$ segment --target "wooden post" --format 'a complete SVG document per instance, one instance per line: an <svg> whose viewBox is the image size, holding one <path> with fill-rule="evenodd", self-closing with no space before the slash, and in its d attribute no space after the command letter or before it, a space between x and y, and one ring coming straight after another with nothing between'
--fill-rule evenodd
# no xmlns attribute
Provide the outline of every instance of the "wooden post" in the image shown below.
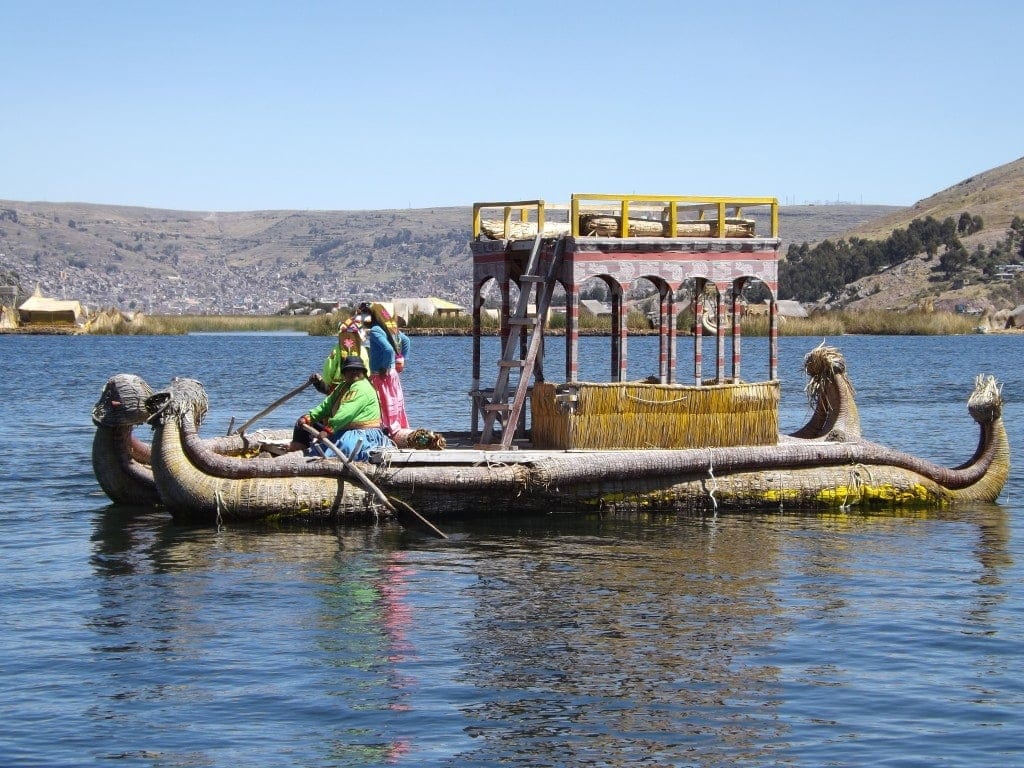
<svg viewBox="0 0 1024 768"><path fill-rule="evenodd" d="M694 309L694 376L696 385L700 386L703 380L702 375L703 318L703 298L705 281L699 278L695 283L692 305Z"/></svg>
<svg viewBox="0 0 1024 768"><path fill-rule="evenodd" d="M742 280L734 282L732 289L732 363L731 378L734 383L739 381L741 364L741 312L742 306L740 301L742 288Z"/></svg>
<svg viewBox="0 0 1024 768"><path fill-rule="evenodd" d="M717 320L716 329L716 383L722 384L725 380L725 328L726 324L725 311L725 302L719 288L716 294L716 316Z"/></svg>
<svg viewBox="0 0 1024 768"><path fill-rule="evenodd" d="M675 310L675 289L670 288L667 300L668 324L668 353L667 370L668 376L667 383L675 383L677 374L676 370L677 364L677 314Z"/></svg>
<svg viewBox="0 0 1024 768"><path fill-rule="evenodd" d="M573 382L578 381L579 313L579 293L576 285L573 281L565 286L566 291L565 368L566 381Z"/></svg>

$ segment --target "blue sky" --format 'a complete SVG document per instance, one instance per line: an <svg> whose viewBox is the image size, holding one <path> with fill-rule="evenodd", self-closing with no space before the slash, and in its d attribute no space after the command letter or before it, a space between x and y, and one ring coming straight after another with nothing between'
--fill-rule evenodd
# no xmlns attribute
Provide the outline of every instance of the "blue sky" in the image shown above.
<svg viewBox="0 0 1024 768"><path fill-rule="evenodd" d="M873 0L822 2L579 2L571 0L500 2L258 2L119 2L33 2L0 0L4 113L0 113L0 199L135 205L190 210L415 208L534 198L563 203L572 192L776 196L785 204L840 201L908 205L970 176L1024 156L1024 100L1022 96L1024 3Z"/></svg>

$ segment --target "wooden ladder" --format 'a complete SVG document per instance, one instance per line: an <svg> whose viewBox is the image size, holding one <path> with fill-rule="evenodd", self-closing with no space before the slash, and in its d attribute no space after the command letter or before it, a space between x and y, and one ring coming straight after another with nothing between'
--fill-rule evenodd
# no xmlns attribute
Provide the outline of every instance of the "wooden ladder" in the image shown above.
<svg viewBox="0 0 1024 768"><path fill-rule="evenodd" d="M537 234L525 269L519 281L520 288L518 301L514 314L509 317L509 334L505 344L491 401L483 404L484 418L479 447L486 450L509 450L523 409L541 344L544 321L549 307L555 281L564 251L564 237L558 237L546 274L540 275L542 236ZM520 329L528 325L532 330L525 358L519 358ZM510 373L514 368L520 372L514 395L509 401ZM529 313L529 302L535 284L538 288L535 314ZM500 442L495 442L495 422L501 425Z"/></svg>

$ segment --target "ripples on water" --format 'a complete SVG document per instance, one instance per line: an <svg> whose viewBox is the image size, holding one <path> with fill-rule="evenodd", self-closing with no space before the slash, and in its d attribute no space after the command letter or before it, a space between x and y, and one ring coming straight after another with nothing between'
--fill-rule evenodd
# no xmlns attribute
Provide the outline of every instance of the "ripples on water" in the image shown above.
<svg viewBox="0 0 1024 768"><path fill-rule="evenodd" d="M163 512L109 506L91 475L89 410L105 379L120 370L138 373L158 387L175 374L199 377L212 396L205 434L218 434L299 384L322 357L327 340L298 338L48 339L1 337L2 444L17 447L0 458L0 552L6 576L0 626L2 765L294 766L689 765L1009 765L1019 762L1022 740L1022 620L1019 513L1022 484L1016 469L1001 504L902 516L760 514L747 516L558 518L444 521L450 541L424 539L390 526L335 530L194 529L174 527ZM1008 367L1020 338L843 339L869 436L949 464L967 459L977 437L964 406L975 373L994 372L1006 379L1011 443L1021 445L1022 378ZM414 363L405 377L414 422L452 430L469 422L467 339L414 339ZM806 418L799 361L818 340L783 339L784 427L794 429ZM299 397L264 425L284 426L311 404ZM641 356L646 340L631 341L631 376L647 375ZM603 372L606 361L598 347L586 364ZM757 356L759 340L750 339L744 354Z"/></svg>

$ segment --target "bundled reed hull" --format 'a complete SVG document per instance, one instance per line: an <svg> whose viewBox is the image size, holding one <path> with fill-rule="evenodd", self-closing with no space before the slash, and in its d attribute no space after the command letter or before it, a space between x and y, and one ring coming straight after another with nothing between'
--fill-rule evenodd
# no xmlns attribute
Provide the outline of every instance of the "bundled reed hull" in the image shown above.
<svg viewBox="0 0 1024 768"><path fill-rule="evenodd" d="M160 499L149 464L150 448L135 438L131 427L107 428L99 427L95 432L92 448L92 461L96 477L102 489L111 500L119 504L146 506L158 503Z"/></svg>
<svg viewBox="0 0 1024 768"><path fill-rule="evenodd" d="M527 513L642 512L676 513L739 510L793 510L938 508L960 503L996 501L1009 475L1010 451L1002 416L1002 397L995 379L979 377L967 408L981 429L974 455L959 467L947 468L863 439L853 394L840 354L821 348L805 360L814 410L809 422L797 432L760 445L730 445L687 448L515 450L498 453L467 449L420 450L396 449L381 451L362 470L384 493L439 521L449 517L492 517ZM386 514L338 459L311 459L296 453L278 459L245 457L259 449L240 437L201 439L196 429L207 402L198 382L176 381L169 390L149 397L141 416L119 406L117 426L102 412L94 445L94 466L102 487L113 498L122 494L141 504L157 498L179 521L204 524L235 521L339 522L373 520ZM156 424L150 470L131 437L129 422L140 423L148 412ZM149 486L144 473L126 471L125 467L150 471ZM115 402L139 401L116 393Z"/></svg>
<svg viewBox="0 0 1024 768"><path fill-rule="evenodd" d="M152 388L140 377L130 374L119 374L106 382L92 411L92 420L97 429L92 444L92 461L95 475L104 492L116 503L135 505L151 505L160 501L150 466L150 447L134 436L134 428L144 423L149 416L145 403L153 394Z"/></svg>
<svg viewBox="0 0 1024 768"><path fill-rule="evenodd" d="M571 453L537 462L531 469L530 486L521 493L538 496L537 509L654 512L697 512L717 510L821 510L854 507L879 509L940 508L960 503L995 501L1009 473L1009 448L1003 428L997 426L985 437L972 461L957 469L948 469L867 441L838 443L795 440L771 447L668 451Z"/></svg>
<svg viewBox="0 0 1024 768"><path fill-rule="evenodd" d="M379 511L368 494L345 481L339 468L331 467L319 475L300 473L300 468L287 468L284 462L269 466L273 459L248 459L218 454L205 445L186 447L197 438L188 427L176 422L167 422L157 428L154 439L153 474L161 501L177 521L199 523L263 520L273 522L318 522L365 521L375 519ZM240 463L249 471L241 473L224 470Z"/></svg>
<svg viewBox="0 0 1024 768"><path fill-rule="evenodd" d="M633 451L523 452L518 463L507 463L507 456L488 464L483 454L475 464L465 457L448 463L417 464L416 451L391 451L378 457L381 463L363 467L379 489L438 521L452 517L493 517L527 513L634 512L672 513L741 510L822 510L855 507L875 509L941 508L957 503L995 500L1005 482L1010 459L1004 430L995 428L974 461L958 469L947 469L866 441L841 443L794 440L780 445L743 448ZM238 470L211 467L189 456L192 437L169 424L157 431L153 470L163 503L179 521L206 523L243 520L334 522L369 520L385 514L365 491L346 481L344 467L336 459L311 462L323 476L280 475L283 460L248 460L222 456L219 460L248 468L255 477L238 477ZM253 461L265 461L262 475ZM272 468L279 476L266 475Z"/></svg>

